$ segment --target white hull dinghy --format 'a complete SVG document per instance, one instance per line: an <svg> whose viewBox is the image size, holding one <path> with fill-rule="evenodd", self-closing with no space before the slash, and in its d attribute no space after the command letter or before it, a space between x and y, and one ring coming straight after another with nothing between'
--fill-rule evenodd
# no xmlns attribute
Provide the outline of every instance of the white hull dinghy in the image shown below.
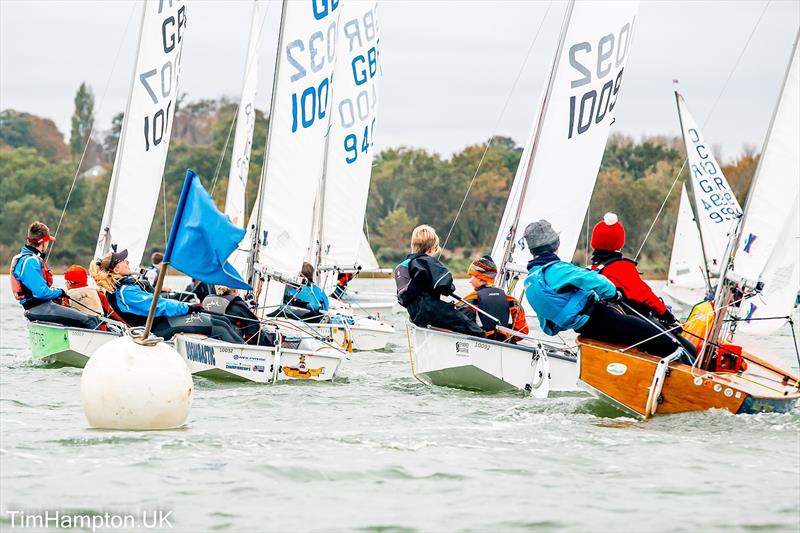
<svg viewBox="0 0 800 533"><path fill-rule="evenodd" d="M121 335L120 333L62 326L57 324L30 322L28 328L30 338L32 357L33 361L40 361L47 364L59 364L72 367L83 368L97 349Z"/></svg>
<svg viewBox="0 0 800 533"><path fill-rule="evenodd" d="M296 340L284 337L280 347L233 344L213 339L178 334L174 340L176 349L183 356L192 375L208 378L267 383L291 380L330 381L334 379L345 354L317 340L306 337Z"/></svg>
<svg viewBox="0 0 800 533"><path fill-rule="evenodd" d="M546 398L549 392L575 392L580 390L577 385L577 357L570 352L545 345L536 346L521 344L513 344L467 336L429 328L424 328L408 323L407 328L412 372L417 379L426 384L487 392L524 391L538 398Z"/></svg>
<svg viewBox="0 0 800 533"><path fill-rule="evenodd" d="M391 324L375 319L350 315L339 316L338 323L336 313L332 317L334 322L327 321L323 322L306 322L285 318L279 318L271 319L272 322L288 332L293 330L299 333L307 333L312 330L321 336L330 339L339 346L348 351L373 351L385 349L395 332L394 328Z"/></svg>

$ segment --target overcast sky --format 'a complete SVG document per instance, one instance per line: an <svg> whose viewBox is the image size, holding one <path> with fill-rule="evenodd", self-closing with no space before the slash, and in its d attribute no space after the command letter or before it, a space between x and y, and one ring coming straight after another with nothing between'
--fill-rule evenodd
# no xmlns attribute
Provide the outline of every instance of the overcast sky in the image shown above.
<svg viewBox="0 0 800 533"><path fill-rule="evenodd" d="M471 143L488 139L543 17L545 21L497 131L523 143L533 119L534 108L551 61L564 8L564 2L430 1L383 0L380 5L381 51L383 74L376 140L380 147L403 145L422 147L447 155ZM723 159L739 154L745 145L761 147L800 21L800 4L797 0L715 1L649 1L641 5L614 131L639 136L645 134L679 135L671 79L679 79L691 112L704 126L706 140L721 147ZM140 16L140 4L132 1L64 1L0 0L0 106L50 117L68 135L74 93L81 81L87 81L95 91L98 129L108 129L111 117L125 106ZM192 99L238 96L241 87L252 6L251 1L190 1L180 89ZM267 108L273 70L280 1L262 2L269 4L260 48L259 107ZM735 72L734 65L765 6L764 15ZM710 117L711 109L731 71L734 75Z"/></svg>

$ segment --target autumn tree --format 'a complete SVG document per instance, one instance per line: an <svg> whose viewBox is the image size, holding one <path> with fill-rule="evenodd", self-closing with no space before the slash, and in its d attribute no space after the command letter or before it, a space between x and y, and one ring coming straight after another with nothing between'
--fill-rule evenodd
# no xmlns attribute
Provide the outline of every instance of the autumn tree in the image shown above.
<svg viewBox="0 0 800 533"><path fill-rule="evenodd" d="M83 152L85 145L89 140L94 120L94 96L89 86L83 81L78 89L74 99L74 110L71 121L70 150L71 155L76 158L80 157Z"/></svg>

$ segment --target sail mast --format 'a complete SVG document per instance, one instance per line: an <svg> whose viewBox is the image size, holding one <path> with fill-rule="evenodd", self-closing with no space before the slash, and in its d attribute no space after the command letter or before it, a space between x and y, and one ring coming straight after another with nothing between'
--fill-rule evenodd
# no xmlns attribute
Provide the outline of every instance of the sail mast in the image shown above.
<svg viewBox="0 0 800 533"><path fill-rule="evenodd" d="M283 49L285 21L287 10L287 0L282 0L282 6L275 66L269 113L270 126L268 129L261 174L255 209L256 216L253 224L252 239L247 264L246 280L251 286L255 286L254 281L256 260L260 251L262 235L261 225L262 221L262 211L265 193L266 176L270 159L269 154L273 132L272 121L274 114L281 59L281 53Z"/></svg>
<svg viewBox="0 0 800 533"><path fill-rule="evenodd" d="M96 247L95 256L102 257L111 250L111 237L110 230L112 223L119 181L119 175L122 164L124 150L120 149L124 144L128 131L128 124L130 120L130 113L137 68L139 61L147 7L146 0L143 4L135 57L132 69L127 101L113 166L112 174L101 226L101 230Z"/></svg>
<svg viewBox="0 0 800 533"><path fill-rule="evenodd" d="M538 117L530 155L527 161L523 162L526 166L525 172L516 209L508 235L500 266L499 278L501 287L504 287L508 280L507 264L510 259L524 202L531 176L531 172L536 155L540 137L552 91L554 86L559 63L564 46L571 16L574 8L575 0L570 0L567 6L561 28L558 46L555 53L544 96Z"/></svg>

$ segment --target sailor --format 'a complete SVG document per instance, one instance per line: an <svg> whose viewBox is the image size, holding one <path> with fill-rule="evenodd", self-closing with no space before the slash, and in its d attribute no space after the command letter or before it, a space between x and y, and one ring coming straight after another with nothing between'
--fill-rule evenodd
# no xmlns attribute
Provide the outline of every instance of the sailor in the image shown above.
<svg viewBox="0 0 800 533"><path fill-rule="evenodd" d="M625 231L616 214L607 212L603 219L594 226L591 237L592 257L591 270L600 273L611 281L622 295L623 301L629 307L622 307L626 312L635 316L640 315L658 320L668 330L680 325L669 308L665 304L642 279L635 261L624 257L621 251L625 242ZM696 350L693 344L682 336L674 335L692 356L696 355ZM673 331L683 331L679 328Z"/></svg>
<svg viewBox="0 0 800 533"><path fill-rule="evenodd" d="M335 298L340 300L343 297L347 290L347 286L354 276L352 272L340 272L337 277L337 283L331 295L331 297Z"/></svg>
<svg viewBox="0 0 800 533"><path fill-rule="evenodd" d="M547 220L539 220L528 225L525 230L525 239L533 258L528 264L529 273L525 281L525 295L536 313L542 330L547 334L553 336L564 330L572 329L588 338L626 346L636 345L639 350L662 357L672 354L682 346L672 336L662 334L660 329L643 319L621 313L607 302L619 299L616 287L608 279L594 271L578 267L562 260L556 255L561 239Z"/></svg>
<svg viewBox="0 0 800 533"><path fill-rule="evenodd" d="M127 259L127 249L119 252L112 252L97 260L91 265L90 272L98 286L106 292L110 305L127 324L134 327L140 327L145 325L154 296L145 289L146 285L134 277ZM168 340L178 333L190 333L204 335L224 341L239 344L245 344L243 340L224 317L206 314L201 305L191 305L174 300L158 298L152 330L154 334Z"/></svg>
<svg viewBox="0 0 800 533"><path fill-rule="evenodd" d="M160 272L163 259L163 254L160 252L155 252L151 254L151 266L143 271L142 276L151 286L155 287Z"/></svg>
<svg viewBox="0 0 800 533"><path fill-rule="evenodd" d="M217 286L217 294L208 296L203 300L202 305L207 312L226 316L248 344L267 346L275 346L275 334L262 329L260 320L250 307L238 294L236 289L227 287Z"/></svg>
<svg viewBox="0 0 800 533"><path fill-rule="evenodd" d="M397 289L398 303L408 310L411 321L418 326L425 327L429 326L447 329L455 332L484 338L484 330L450 303L443 302L439 297L453 295L455 291L452 275L434 256L440 249L438 236L433 227L426 225L421 225L414 229L411 238L411 252L404 261L395 268L394 273Z"/></svg>
<svg viewBox="0 0 800 533"><path fill-rule="evenodd" d="M301 288L290 287L286 290L284 301L289 304L306 309L310 311L319 318L324 312L329 310L329 300L326 294L320 287L313 283L315 269L309 262L304 262L301 271L301 277L305 280L305 284ZM303 317L304 321L313 317Z"/></svg>
<svg viewBox="0 0 800 533"><path fill-rule="evenodd" d="M86 269L79 265L72 265L65 271L64 275L70 307L95 316L104 316L122 322L124 321L114 312L103 292L88 286L88 273Z"/></svg>
<svg viewBox="0 0 800 533"><path fill-rule="evenodd" d="M216 291L213 285L203 282L198 279L192 278L190 283L186 286L185 291L186 295L191 299L191 294L194 294L199 302L202 302L207 296L215 294Z"/></svg>
<svg viewBox="0 0 800 533"><path fill-rule="evenodd" d="M497 318L502 326L525 334L529 332L524 312L518 301L512 296L506 294L504 290L493 286L497 275L497 268L491 256L485 255L471 262L468 269L469 281L474 290L463 298L464 302L457 304L457 308L463 312L467 317L476 321L484 331L487 337L496 340L505 341L510 339L511 335L496 329L498 322L489 317ZM522 337L513 337L512 342L518 342ZM483 313L476 311L475 307L479 308Z"/></svg>
<svg viewBox="0 0 800 533"><path fill-rule="evenodd" d="M53 288L53 277L45 261L46 251L50 243L55 240L50 233L49 229L44 223L37 221L30 224L27 234L27 243L11 261L9 277L13 294L25 310L25 315L28 320L50 322L72 327L95 329L101 324L97 318L63 305L58 305L59 300L68 296L63 289Z"/></svg>

